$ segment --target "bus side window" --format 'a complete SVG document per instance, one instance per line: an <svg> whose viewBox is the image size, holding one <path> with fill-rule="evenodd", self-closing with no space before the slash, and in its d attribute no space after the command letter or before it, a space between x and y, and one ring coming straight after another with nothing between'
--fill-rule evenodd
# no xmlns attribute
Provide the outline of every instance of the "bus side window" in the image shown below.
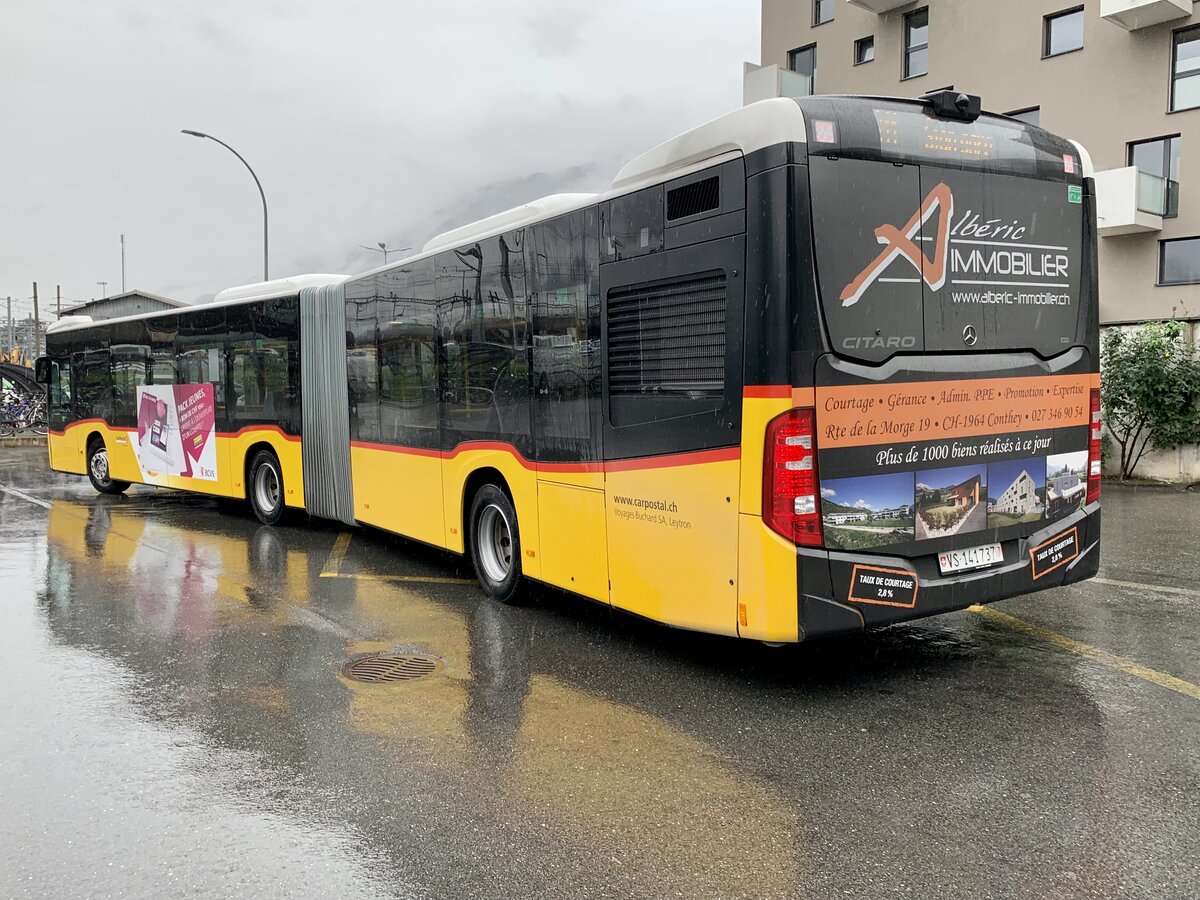
<svg viewBox="0 0 1200 900"><path fill-rule="evenodd" d="M294 434L300 433L299 305L297 296L263 301L254 305L253 312L262 390L261 420L278 425L285 431Z"/></svg>
<svg viewBox="0 0 1200 900"><path fill-rule="evenodd" d="M71 372L69 359L51 359L49 390L48 425L59 431L73 420L72 407Z"/></svg>
<svg viewBox="0 0 1200 900"><path fill-rule="evenodd" d="M662 251L664 246L663 199L663 185L658 185L599 204L601 249L605 262L627 259Z"/></svg>
<svg viewBox="0 0 1200 900"><path fill-rule="evenodd" d="M111 353L111 360L113 387L113 408L111 424L123 427L135 427L137 423L137 388L146 384L149 370L148 361L148 347L133 345L113 346Z"/></svg>
<svg viewBox="0 0 1200 900"><path fill-rule="evenodd" d="M438 446L437 312L433 288L433 263L427 259L376 276L378 304L376 312L379 354L380 436L384 442L426 448Z"/></svg>
<svg viewBox="0 0 1200 900"><path fill-rule="evenodd" d="M240 305L227 308L227 327L226 364L228 373L226 395L227 416L234 431L241 425L261 419L262 389L251 309L250 305Z"/></svg>
<svg viewBox="0 0 1200 900"><path fill-rule="evenodd" d="M147 320L151 350L151 364L150 383L158 385L173 384L178 383L175 346L175 341L178 331L178 316L172 316L161 319Z"/></svg>
<svg viewBox="0 0 1200 900"><path fill-rule="evenodd" d="M591 207L527 228L532 301L534 426L539 459L565 461L599 458L601 366L599 347L598 296L597 212Z"/></svg>
<svg viewBox="0 0 1200 900"><path fill-rule="evenodd" d="M113 408L111 424L121 427L135 427L137 423L138 388L148 383L151 373L151 361L152 353L150 331L146 319L113 323L109 329L113 399Z"/></svg>
<svg viewBox="0 0 1200 900"><path fill-rule="evenodd" d="M109 353L105 349L75 354L72 363L72 369L75 376L74 407L76 419L99 419L107 422L111 421L112 409L112 386Z"/></svg>
<svg viewBox="0 0 1200 900"><path fill-rule="evenodd" d="M512 442L522 453L532 453L529 414L529 377L527 335L528 296L525 287L523 230L517 230L439 255L436 259L439 330L445 343L446 356L442 384L442 423L453 432L448 439L451 443L488 436Z"/></svg>
<svg viewBox="0 0 1200 900"><path fill-rule="evenodd" d="M376 441L380 438L379 376L377 354L376 297L376 277L370 277L347 283L345 289L347 344L347 384L351 440Z"/></svg>
<svg viewBox="0 0 1200 900"><path fill-rule="evenodd" d="M215 416L218 429L224 429L226 420L225 400L226 388L224 349L224 337L226 322L224 309L190 311L180 314L178 331L175 345L178 384L213 384Z"/></svg>

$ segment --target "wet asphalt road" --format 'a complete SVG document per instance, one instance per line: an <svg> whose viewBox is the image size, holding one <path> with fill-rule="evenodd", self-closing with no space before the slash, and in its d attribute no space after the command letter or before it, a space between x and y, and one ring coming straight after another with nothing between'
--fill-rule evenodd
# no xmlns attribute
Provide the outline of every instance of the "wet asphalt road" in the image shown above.
<svg viewBox="0 0 1200 900"><path fill-rule="evenodd" d="M403 898L940 897L1192 898L1200 893L1200 495L1106 487L1102 580L989 606L1003 615L966 611L857 638L780 650L664 629L546 590L521 609L486 602L455 558L377 534L308 524L266 529L234 505L137 487L124 498L98 498L84 480L46 472L43 449L0 452L0 713L0 897L399 897ZM407 684L365 685L345 680L339 669L356 653L415 648L444 662L437 674Z"/></svg>

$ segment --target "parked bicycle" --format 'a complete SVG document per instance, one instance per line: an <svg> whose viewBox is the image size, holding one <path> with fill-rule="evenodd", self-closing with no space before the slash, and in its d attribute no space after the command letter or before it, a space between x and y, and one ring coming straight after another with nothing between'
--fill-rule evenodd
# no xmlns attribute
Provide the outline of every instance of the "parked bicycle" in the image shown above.
<svg viewBox="0 0 1200 900"><path fill-rule="evenodd" d="M7 391L0 406L0 436L10 436L27 429L38 435L47 435L46 398L40 395L22 397Z"/></svg>

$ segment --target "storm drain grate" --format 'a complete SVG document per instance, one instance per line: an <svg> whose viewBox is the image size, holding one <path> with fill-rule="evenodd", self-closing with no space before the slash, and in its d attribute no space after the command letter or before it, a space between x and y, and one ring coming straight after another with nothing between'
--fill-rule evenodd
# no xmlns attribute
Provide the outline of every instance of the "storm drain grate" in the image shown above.
<svg viewBox="0 0 1200 900"><path fill-rule="evenodd" d="M431 674L438 669L438 661L430 657L412 654L397 655L381 654L365 657L352 661L344 667L344 674L350 679L363 682L373 683L414 680Z"/></svg>

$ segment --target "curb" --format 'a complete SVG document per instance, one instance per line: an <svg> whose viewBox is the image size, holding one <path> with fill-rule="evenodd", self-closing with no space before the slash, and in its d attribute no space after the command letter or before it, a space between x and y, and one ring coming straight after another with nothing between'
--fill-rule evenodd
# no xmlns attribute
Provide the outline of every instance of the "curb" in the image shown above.
<svg viewBox="0 0 1200 900"><path fill-rule="evenodd" d="M1182 493L1195 491L1200 482L1178 481L1176 482L1134 478L1122 481L1118 478L1105 476L1102 481L1102 489L1106 490L1110 488L1134 491L1165 491Z"/></svg>
<svg viewBox="0 0 1200 900"><path fill-rule="evenodd" d="M32 435L14 435L10 436L0 437L0 447L8 448L13 447L44 447L48 444L46 436Z"/></svg>

